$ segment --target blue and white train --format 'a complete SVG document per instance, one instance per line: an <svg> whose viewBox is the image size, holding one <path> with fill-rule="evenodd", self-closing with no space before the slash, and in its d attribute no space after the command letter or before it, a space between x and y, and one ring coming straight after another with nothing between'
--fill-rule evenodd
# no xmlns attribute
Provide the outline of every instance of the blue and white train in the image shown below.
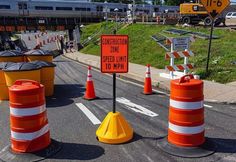
<svg viewBox="0 0 236 162"><path fill-rule="evenodd" d="M128 9L128 4L116 3L104 3L90 2L90 0L0 0L0 16L15 17L21 16L32 17L66 17L64 18L73 17L82 17L86 16L89 17L96 16L100 16L104 14L104 8L108 8L109 13L115 13L114 9L118 7L118 13L125 16ZM143 12L151 15L155 12L162 13L167 10L170 12L179 12L179 6L159 6L151 5L145 4L147 5L136 5L136 13Z"/></svg>

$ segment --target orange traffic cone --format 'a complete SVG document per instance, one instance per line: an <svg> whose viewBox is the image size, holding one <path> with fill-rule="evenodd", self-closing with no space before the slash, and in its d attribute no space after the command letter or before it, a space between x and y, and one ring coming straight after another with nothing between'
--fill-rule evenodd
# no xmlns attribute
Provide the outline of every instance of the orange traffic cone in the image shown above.
<svg viewBox="0 0 236 162"><path fill-rule="evenodd" d="M91 100L95 99L96 97L95 93L94 86L92 79L91 70L91 66L89 66L88 69L87 80L86 87L86 91L84 97L84 99Z"/></svg>
<svg viewBox="0 0 236 162"><path fill-rule="evenodd" d="M149 64L147 65L146 74L144 86L144 91L142 92L146 95L148 95L152 94L152 87L151 78L150 65Z"/></svg>

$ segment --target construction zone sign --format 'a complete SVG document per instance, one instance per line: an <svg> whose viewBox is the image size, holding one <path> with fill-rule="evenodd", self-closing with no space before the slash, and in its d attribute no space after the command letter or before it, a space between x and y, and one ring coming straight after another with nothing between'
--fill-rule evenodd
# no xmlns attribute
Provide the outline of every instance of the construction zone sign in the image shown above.
<svg viewBox="0 0 236 162"><path fill-rule="evenodd" d="M104 73L127 73L128 71L128 48L129 40L128 35L102 35L101 38L101 72Z"/></svg>

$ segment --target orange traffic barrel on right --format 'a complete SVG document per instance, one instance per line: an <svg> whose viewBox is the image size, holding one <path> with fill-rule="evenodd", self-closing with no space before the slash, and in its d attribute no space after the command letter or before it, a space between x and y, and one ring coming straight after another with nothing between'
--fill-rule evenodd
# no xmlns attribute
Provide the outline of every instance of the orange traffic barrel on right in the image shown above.
<svg viewBox="0 0 236 162"><path fill-rule="evenodd" d="M12 50L13 51L4 51L0 52L0 62L23 62L24 60L24 55L20 52Z"/></svg>
<svg viewBox="0 0 236 162"><path fill-rule="evenodd" d="M186 157L190 158L199 157L204 157L213 154L217 148L214 142L208 138L205 138L204 117L204 107L203 100L204 102L203 87L203 81L198 79L194 79L193 75L185 75L179 79L171 80L170 91L169 116L168 130L168 134L167 138L164 138L159 141L158 144L161 150L172 155L180 157Z"/></svg>
<svg viewBox="0 0 236 162"><path fill-rule="evenodd" d="M29 62L35 61L39 60L40 61L52 62L53 58L53 55L51 51L45 50L38 49L34 50L31 50L25 53L25 55L26 55Z"/></svg>
<svg viewBox="0 0 236 162"><path fill-rule="evenodd" d="M39 83L35 81L29 80L17 80L13 86L9 87L9 93L10 115L11 139L11 148L14 152L21 153L28 153L38 151L43 149L49 146L51 142L50 135L49 127L45 105L44 86Z"/></svg>
<svg viewBox="0 0 236 162"><path fill-rule="evenodd" d="M193 75L186 75L179 79L171 81L169 116L168 140L168 142L178 146L189 147L199 146L204 143L205 139L204 134L204 121L203 90L203 81L196 79L194 79Z"/></svg>

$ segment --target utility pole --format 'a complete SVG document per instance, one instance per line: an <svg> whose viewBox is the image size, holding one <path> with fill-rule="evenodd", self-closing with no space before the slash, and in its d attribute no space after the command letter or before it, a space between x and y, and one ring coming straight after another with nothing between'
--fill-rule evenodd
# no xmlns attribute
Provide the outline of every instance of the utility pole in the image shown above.
<svg viewBox="0 0 236 162"><path fill-rule="evenodd" d="M133 19L132 18L134 24L135 20L134 22L135 18L135 0L133 0L132 15Z"/></svg>

